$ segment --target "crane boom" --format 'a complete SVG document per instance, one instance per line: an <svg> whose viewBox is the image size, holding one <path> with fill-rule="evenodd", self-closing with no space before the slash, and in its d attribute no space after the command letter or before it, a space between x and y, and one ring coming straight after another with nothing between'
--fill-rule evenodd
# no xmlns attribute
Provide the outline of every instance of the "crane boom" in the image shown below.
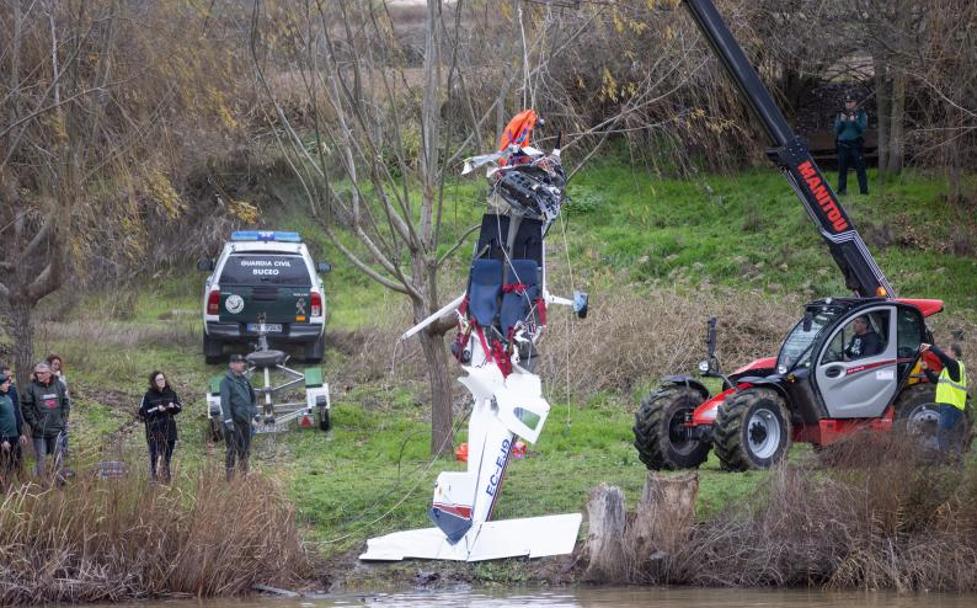
<svg viewBox="0 0 977 608"><path fill-rule="evenodd" d="M846 286L862 297L894 297L895 293L845 210L814 160L805 144L788 123L711 0L684 0L696 23L755 115L759 118L774 147L768 151L768 156L781 170L815 224L845 278Z"/></svg>

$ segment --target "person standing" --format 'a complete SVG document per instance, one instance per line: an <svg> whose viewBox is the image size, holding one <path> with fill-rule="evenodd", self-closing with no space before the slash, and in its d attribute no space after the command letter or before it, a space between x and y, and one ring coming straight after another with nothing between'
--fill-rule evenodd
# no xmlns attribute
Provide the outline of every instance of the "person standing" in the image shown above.
<svg viewBox="0 0 977 608"><path fill-rule="evenodd" d="M33 378L21 395L22 414L25 420L30 426L36 461L35 474L42 477L45 473L45 456L53 456L60 450L70 412L70 402L64 384L53 376L51 369L45 361L35 365Z"/></svg>
<svg viewBox="0 0 977 608"><path fill-rule="evenodd" d="M20 415L20 402L15 382L15 376L11 368L8 364L0 362L0 374L6 376L10 381L10 385L8 393L11 399L18 409L18 415Z"/></svg>
<svg viewBox="0 0 977 608"><path fill-rule="evenodd" d="M952 357L935 345L922 344L923 350L929 350L938 357L944 367L939 375L929 369L925 361L920 364L930 382L936 384L936 402L939 412L939 432L938 437L940 450L945 454L949 455L957 449L955 438L957 428L965 414L967 395L967 383L965 366L961 360L963 350L959 344L953 343L950 348Z"/></svg>
<svg viewBox="0 0 977 608"><path fill-rule="evenodd" d="M858 106L856 99L851 95L847 95L845 99L845 107L837 116L834 122L839 169L838 189L837 194L842 195L846 194L848 170L853 168L856 172L861 195L868 195L868 183L863 153L864 141L864 134L868 124L868 117L866 112Z"/></svg>
<svg viewBox="0 0 977 608"><path fill-rule="evenodd" d="M149 387L141 402L138 414L140 419L144 421L149 454L151 479L155 482L161 480L165 483L170 482L170 463L178 436L176 422L174 416L182 410L182 405L178 397L168 383L165 375L160 371L154 371L149 377Z"/></svg>
<svg viewBox="0 0 977 608"><path fill-rule="evenodd" d="M226 446L226 471L228 482L233 478L236 459L243 475L247 474L249 467L250 446L252 430L252 419L257 415L256 394L245 373L246 359L238 353L230 356L228 372L221 382L220 389L221 412Z"/></svg>
<svg viewBox="0 0 977 608"><path fill-rule="evenodd" d="M52 374L63 386L65 391L65 395L70 397L70 393L68 389L68 384L64 370L64 363L62 357L55 353L50 353L45 360L50 368ZM69 444L70 426L66 420L61 442L62 458L67 459L69 455ZM68 475L74 474L66 470L65 473Z"/></svg>
<svg viewBox="0 0 977 608"><path fill-rule="evenodd" d="M61 381L67 391L68 384L64 370L64 365L62 357L55 353L50 353L46 359L46 361L54 377Z"/></svg>
<svg viewBox="0 0 977 608"><path fill-rule="evenodd" d="M23 433L23 419L21 415L20 406L15 399L16 393L11 397L12 382L9 376L0 371L0 483L5 491L12 477L19 475L22 461L22 447L28 444L27 438Z"/></svg>

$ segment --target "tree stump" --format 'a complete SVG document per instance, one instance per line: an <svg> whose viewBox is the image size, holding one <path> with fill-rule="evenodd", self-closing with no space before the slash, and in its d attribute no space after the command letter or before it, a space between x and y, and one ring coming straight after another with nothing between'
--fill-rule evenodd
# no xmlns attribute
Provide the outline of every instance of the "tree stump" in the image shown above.
<svg viewBox="0 0 977 608"><path fill-rule="evenodd" d="M697 472L691 472L679 475L666 475L649 471L642 495L638 504L634 520L628 535L633 545L634 557L638 565L644 564L653 556L663 557L672 554L689 539L695 516L695 503L699 485Z"/></svg>
<svg viewBox="0 0 977 608"><path fill-rule="evenodd" d="M625 581L627 572L626 557L624 546L626 517L623 492L618 488L602 484L591 492L587 507L589 531L585 547L585 555L588 561L588 565L583 577L585 581L607 583Z"/></svg>

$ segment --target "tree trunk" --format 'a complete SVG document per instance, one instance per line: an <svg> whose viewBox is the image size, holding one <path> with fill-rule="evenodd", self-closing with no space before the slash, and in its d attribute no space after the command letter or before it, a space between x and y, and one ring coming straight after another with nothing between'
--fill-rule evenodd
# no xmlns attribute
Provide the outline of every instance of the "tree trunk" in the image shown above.
<svg viewBox="0 0 977 608"><path fill-rule="evenodd" d="M629 536L634 544L636 560L640 566L658 552L671 556L688 540L694 521L695 512L694 508L699 486L697 472L693 471L679 475L669 475L653 472L648 473L642 496L637 506L635 518Z"/></svg>
<svg viewBox="0 0 977 608"><path fill-rule="evenodd" d="M889 154L889 130L891 111L891 83L887 77L885 68L881 60L876 60L876 95L878 126L877 138L878 166L880 176L884 176L887 170Z"/></svg>
<svg viewBox="0 0 977 608"><path fill-rule="evenodd" d="M603 583L624 582L627 578L626 554L624 545L625 537L626 515L623 492L618 488L602 484L592 491L587 507L588 525L588 535L585 548L588 564L583 580Z"/></svg>
<svg viewBox="0 0 977 608"><path fill-rule="evenodd" d="M946 145L944 163L946 168L948 191L948 202L952 205L960 204L963 200L962 183L962 165L961 161L962 155L961 150L963 138L959 136L951 136ZM948 121L950 128L949 133L956 133L965 128L965 119L958 110L949 110L950 117Z"/></svg>
<svg viewBox="0 0 977 608"><path fill-rule="evenodd" d="M446 451L450 451L452 444L453 421L451 381L443 334L436 335L426 331L419 333L425 360L427 364L428 376L431 392L431 419L432 423L431 446L431 456L438 456Z"/></svg>
<svg viewBox="0 0 977 608"><path fill-rule="evenodd" d="M13 355L17 384L21 387L26 387L33 368L34 360L32 314L32 305L26 300L18 298L11 298L10 307L10 321L9 325L10 335L13 340Z"/></svg>
<svg viewBox="0 0 977 608"><path fill-rule="evenodd" d="M905 150L905 138L904 127L907 78L904 73L897 71L893 74L892 81L891 104L889 131L889 150L886 171L892 175L898 175L903 167Z"/></svg>

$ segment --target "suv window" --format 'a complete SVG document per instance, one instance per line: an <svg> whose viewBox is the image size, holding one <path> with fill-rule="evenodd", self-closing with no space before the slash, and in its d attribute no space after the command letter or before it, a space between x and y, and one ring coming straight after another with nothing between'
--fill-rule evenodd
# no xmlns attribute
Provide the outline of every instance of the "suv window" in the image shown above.
<svg viewBox="0 0 977 608"><path fill-rule="evenodd" d="M297 255L277 254L234 254L228 258L222 270L219 280L220 284L233 284L242 285L265 284L299 286L311 286L311 279L306 265L302 257Z"/></svg>

